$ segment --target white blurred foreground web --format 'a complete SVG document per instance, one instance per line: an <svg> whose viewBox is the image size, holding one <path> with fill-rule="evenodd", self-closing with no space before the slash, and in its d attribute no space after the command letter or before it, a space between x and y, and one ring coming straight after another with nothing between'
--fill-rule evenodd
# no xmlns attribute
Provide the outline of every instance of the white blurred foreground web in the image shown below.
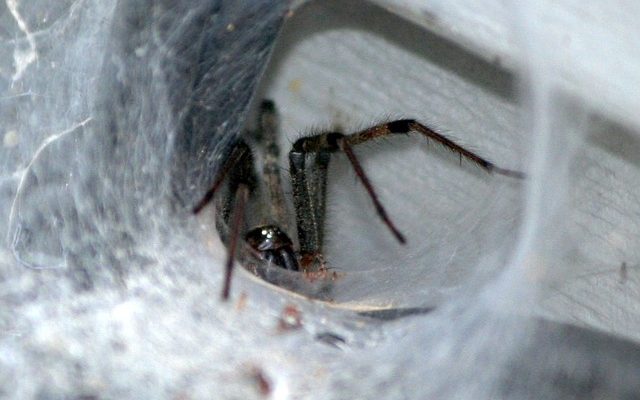
<svg viewBox="0 0 640 400"><path fill-rule="evenodd" d="M0 91L0 216L6 240L0 250L0 394L9 398L559 398L631 398L639 394L638 309L640 208L638 189L640 141L637 116L640 53L635 45L637 5L538 1L525 5L494 2L422 1L328 1L312 3L196 1L187 6L148 0L108 5L95 1L29 2L10 0L0 7ZM225 250L216 233L211 210L195 218L187 210L205 190L236 134L252 124L252 106L261 98L272 98L280 111L283 150L301 135L329 128L350 132L390 119L414 117L505 167L525 171L525 182L489 175L419 137L391 139L356 149L390 214L409 239L407 247L398 246L377 218L365 193L345 160L334 156L329 182L326 258L343 277L333 285L332 302L314 301L267 284L238 267L228 304L219 301ZM383 314L382 309L419 309L432 312ZM264 78L260 73L273 46L274 50Z"/></svg>

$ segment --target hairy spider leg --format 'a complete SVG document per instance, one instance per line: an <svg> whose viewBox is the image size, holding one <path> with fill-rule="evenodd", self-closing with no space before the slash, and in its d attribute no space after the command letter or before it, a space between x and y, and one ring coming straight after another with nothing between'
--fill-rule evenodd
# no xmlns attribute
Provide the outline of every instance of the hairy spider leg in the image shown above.
<svg viewBox="0 0 640 400"><path fill-rule="evenodd" d="M315 154L313 162L315 166L315 173L311 176L312 180L308 181L309 187L315 191L315 197L311 199L311 204L315 217L315 221L320 221L319 230L317 234L319 243L322 245L324 238L324 223L326 211L326 200L327 180L328 170L330 158L330 154L321 152ZM322 252L313 257L322 261Z"/></svg>
<svg viewBox="0 0 640 400"><path fill-rule="evenodd" d="M250 194L256 188L256 178L254 170L254 159L250 148L244 141L240 141L233 150L231 155L219 172L211 188L194 208L192 213L197 214L211 201L227 176L229 183L229 193L233 194L227 198L225 206L221 210L223 220L227 223L231 219L228 249L223 287L221 296L223 300L227 300L229 296L231 280L238 241L244 222L246 205Z"/></svg>
<svg viewBox="0 0 640 400"><path fill-rule="evenodd" d="M327 173L330 155L327 151L320 151L310 154L314 157L311 170L307 171L306 159L309 153L294 146L289 155L292 193L296 219L297 233L299 242L301 259L305 268L316 260L321 260L324 236L324 227Z"/></svg>
<svg viewBox="0 0 640 400"><path fill-rule="evenodd" d="M289 214L282 183L279 164L280 158L280 149L277 143L277 136L279 128L279 124L277 111L274 102L269 100L265 100L260 104L259 125L255 136L264 149L264 157L262 173L264 183L268 198L267 223L278 226L285 232L291 232L288 215Z"/></svg>
<svg viewBox="0 0 640 400"><path fill-rule="evenodd" d="M262 205L257 212L260 216L260 224L245 234L245 240L260 258L289 270L296 271L300 269L296 254L293 246L293 242L287 234L290 230L289 214L281 179L279 163L280 150L277 141L278 127L279 123L275 104L269 100L264 100L260 106L257 130L254 135L259 145L263 146L262 191L264 196Z"/></svg>
<svg viewBox="0 0 640 400"><path fill-rule="evenodd" d="M402 119L377 125L362 131L345 137L349 145L355 145L366 142L370 140L395 134L408 134L414 132L419 133L428 139L433 140L459 155L460 159L464 158L474 163L488 172L520 179L524 179L526 177L523 172L501 168L476 153L465 148L443 135L436 132L424 125L413 119Z"/></svg>
<svg viewBox="0 0 640 400"><path fill-rule="evenodd" d="M357 176L363 184L374 204L376 211L379 216L391 231L392 233L401 244L405 244L406 240L404 236L397 228L388 215L374 190L373 186L367 177L362 167L348 141L343 137L338 139L338 146L345 154L352 165Z"/></svg>
<svg viewBox="0 0 640 400"><path fill-rule="evenodd" d="M233 149L231 154L217 175L210 189L205 194L201 200L196 204L192 210L193 214L198 214L212 199L229 172L247 152L251 151L245 143L241 141Z"/></svg>
<svg viewBox="0 0 640 400"><path fill-rule="evenodd" d="M292 185L298 232L298 236L300 240L301 258L310 257L318 257L322 254L326 196L326 184L328 167L331 153L339 151L345 152L355 170L358 177L363 183L373 202L378 214L400 243L404 244L406 240L393 223L379 200L371 184L350 147L348 143L344 142L345 135L336 132L332 132L302 138L297 140L289 154ZM306 163L308 156L314 156L312 166L308 168Z"/></svg>
<svg viewBox="0 0 640 400"><path fill-rule="evenodd" d="M244 221L245 210L249 195L249 188L245 183L240 183L235 192L235 203L233 211L229 245L226 264L223 288L221 298L225 301L229 298L231 281L237 244Z"/></svg>
<svg viewBox="0 0 640 400"><path fill-rule="evenodd" d="M462 158L469 160L489 172L520 179L526 178L522 172L501 168L477 154L465 148L413 119L403 119L377 125L350 135L335 132L325 133L298 139L289 154L291 176L298 233L302 255L322 253L324 221L324 206L326 198L326 178L330 154L339 151L344 152L369 195L380 218L399 242L403 244L407 241L389 217L353 150L353 146L378 138L399 134L419 133L428 139L433 140L458 154ZM307 167L306 162L308 154L316 154L312 169ZM317 202L321 203L323 208L321 212L313 207ZM309 173L317 184L310 184Z"/></svg>

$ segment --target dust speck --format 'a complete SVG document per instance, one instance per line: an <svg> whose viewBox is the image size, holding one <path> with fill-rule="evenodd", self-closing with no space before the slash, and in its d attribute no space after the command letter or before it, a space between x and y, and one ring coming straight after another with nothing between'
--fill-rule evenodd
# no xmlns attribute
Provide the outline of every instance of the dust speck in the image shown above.
<svg viewBox="0 0 640 400"><path fill-rule="evenodd" d="M3 139L3 146L6 148L11 148L17 146L19 142L19 137L17 131L13 130L12 130L5 132Z"/></svg>
<svg viewBox="0 0 640 400"><path fill-rule="evenodd" d="M293 93L298 93L300 90L302 86L302 81L299 79L292 79L288 86L289 91Z"/></svg>

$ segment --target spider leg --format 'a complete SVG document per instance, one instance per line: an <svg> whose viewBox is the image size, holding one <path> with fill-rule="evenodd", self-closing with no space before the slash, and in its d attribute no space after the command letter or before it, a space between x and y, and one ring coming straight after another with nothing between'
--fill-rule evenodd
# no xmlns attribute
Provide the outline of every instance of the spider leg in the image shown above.
<svg viewBox="0 0 640 400"><path fill-rule="evenodd" d="M364 171L348 141L346 138L340 138L338 144L349 160L352 165L357 176L363 184L373 202L379 216L391 231L392 233L401 244L405 244L406 240L403 234L399 231L391 220L376 194L372 184L367 177Z"/></svg>
<svg viewBox="0 0 640 400"><path fill-rule="evenodd" d="M315 219L319 228L317 233L318 241L320 245L317 255L321 255L322 247L324 240L324 224L326 209L326 200L327 178L328 170L330 159L330 153L324 152L320 152L315 154L313 161L314 167L312 174L313 179L310 183L309 192L314 194L312 201L312 205L315 216Z"/></svg>
<svg viewBox="0 0 640 400"><path fill-rule="evenodd" d="M324 204L326 196L326 177L330 154L339 151L344 152L374 204L376 211L381 219L400 243L405 244L406 240L389 217L354 152L352 146L382 137L417 132L459 154L461 160L467 159L489 172L524 180L525 174L518 171L501 168L474 152L469 150L413 119L404 119L381 124L350 135L345 135L335 132L316 135L299 139L294 145L290 153L290 168L298 232L302 252L321 253L324 218L324 208L319 212L313 204ZM324 161L315 161L311 174L317 176L322 185L313 185L309 183L306 163L306 156L311 153L324 156Z"/></svg>
<svg viewBox="0 0 640 400"><path fill-rule="evenodd" d="M358 177L362 182L374 203L378 215L389 228L400 243L405 243L404 237L398 230L388 216L384 208L378 199L373 187L361 166L351 147L371 140L396 134L408 134L412 132L418 132L428 139L434 140L454 152L459 154L460 159L465 158L489 172L521 179L526 178L522 172L501 168L474 152L469 150L413 119L404 119L384 123L347 136L341 135L336 136L337 146L345 153L352 165ZM332 140L329 133L328 142Z"/></svg>
<svg viewBox="0 0 640 400"><path fill-rule="evenodd" d="M523 179L526 177L523 172L501 168L474 152L467 149L417 121L412 119L402 119L381 124L351 135L345 137L349 145L355 145L366 142L373 139L384 137L396 134L408 134L412 132L419 133L428 139L434 140L452 151L459 154L460 158L464 158L474 163L490 173L496 173L514 178Z"/></svg>
<svg viewBox="0 0 640 400"><path fill-rule="evenodd" d="M263 180L265 184L265 190L268 197L266 214L268 220L264 223L278 226L286 232L290 231L288 215L289 215L286 202L281 179L279 162L280 156L280 149L277 143L277 136L279 123L275 104L269 100L264 100L261 104L260 110L258 131L256 135L264 148L264 158L262 174Z"/></svg>
<svg viewBox="0 0 640 400"><path fill-rule="evenodd" d="M242 158L246 157L246 154L251 152L247 144L242 141L237 145L236 145L231 154L216 177L212 186L206 193L200 201L196 204L192 210L193 214L198 214L212 199L229 172Z"/></svg>
<svg viewBox="0 0 640 400"><path fill-rule="evenodd" d="M227 205L224 207L221 218L228 222L229 218L231 218L224 283L222 293L222 300L227 300L229 296L230 285L236 253L237 246L241 238L241 233L244 227L244 221L246 214L246 207L250 194L256 190L257 184L257 179L254 169L254 159L253 154L248 146L243 141L238 146L242 148L241 153L234 165L235 167L228 171L229 191L229 198L227 198Z"/></svg>
<svg viewBox="0 0 640 400"><path fill-rule="evenodd" d="M323 246L327 172L330 158L329 152L321 151L315 153L312 167L308 173L306 164L308 153L295 148L295 144L289 154L290 166L290 172L297 228L301 257L306 265L310 260L320 259Z"/></svg>
<svg viewBox="0 0 640 400"><path fill-rule="evenodd" d="M344 135L340 133L326 133L299 139L294 145L289 155L294 204L296 211L296 218L302 258L312 257L317 259L321 256L323 247L327 173L331 153L338 151L344 151L356 171L357 175L364 185L373 201L379 216L389 228L399 242L404 244L406 240L392 222L378 198L371 184ZM314 155L313 165L309 167L305 164L309 155Z"/></svg>
<svg viewBox="0 0 640 400"><path fill-rule="evenodd" d="M223 301L229 298L231 280L238 242L243 228L247 202L250 194L256 188L256 178L253 170L254 164L254 159L250 148L244 141L240 141L220 171L211 188L192 210L194 214L199 213L213 198L224 180L228 177L228 196L225 200L225 206L218 210L216 217L225 227L229 227L229 219L231 218L230 230L228 238L229 242L223 287L221 297Z"/></svg>
<svg viewBox="0 0 640 400"><path fill-rule="evenodd" d="M224 302L229 298L231 280L234 263L237 244L239 239L244 220L245 210L249 195L249 185L242 183L238 185L238 186L235 192L235 203L232 218L231 230L225 272L224 283L221 297Z"/></svg>

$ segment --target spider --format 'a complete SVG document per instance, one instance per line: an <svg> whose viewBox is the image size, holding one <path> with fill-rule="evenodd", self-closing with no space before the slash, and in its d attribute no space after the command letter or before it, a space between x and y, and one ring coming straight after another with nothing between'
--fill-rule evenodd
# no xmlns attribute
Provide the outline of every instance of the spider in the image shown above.
<svg viewBox="0 0 640 400"><path fill-rule="evenodd" d="M241 236L252 254L265 262L293 271L309 271L315 268L324 268L323 252L324 227L327 175L331 154L340 152L345 154L360 181L366 190L381 221L400 244L406 244L406 239L390 218L379 199L371 182L365 173L353 149L356 145L379 138L402 134L417 133L442 145L490 173L495 173L519 179L525 178L523 173L500 167L413 119L402 119L380 124L349 135L338 132L329 132L303 137L294 142L289 153L289 168L299 250L295 250L293 241L287 232L293 231L289 225L289 216L280 174L279 159L280 149L276 142L278 126L277 112L273 101L265 100L260 105L257 130L250 136L263 150L262 170L260 174L256 171L255 155L247 141L241 139L237 144L215 178L212 186L192 210L196 215L210 202L226 180L227 184L227 195L216 210L218 225L223 241L227 235L228 249L222 299L227 300L229 296L233 267ZM252 201L252 223L246 223L247 209Z"/></svg>

